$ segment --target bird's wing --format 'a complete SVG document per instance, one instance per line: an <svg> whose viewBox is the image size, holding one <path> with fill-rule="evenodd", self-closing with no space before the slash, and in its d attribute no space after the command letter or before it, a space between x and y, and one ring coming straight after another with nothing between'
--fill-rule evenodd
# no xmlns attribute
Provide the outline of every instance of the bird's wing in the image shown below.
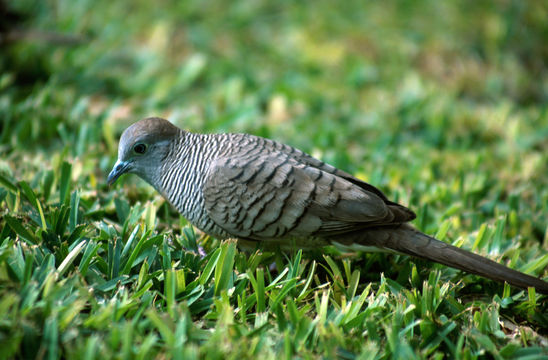
<svg viewBox="0 0 548 360"><path fill-rule="evenodd" d="M206 210L213 221L232 235L238 237L259 240L287 237L327 236L364 228L369 226L394 223L398 216L380 196L334 174L298 161L284 153L274 151L268 153L240 155L217 159L210 166L204 183L203 192Z"/></svg>
<svg viewBox="0 0 548 360"><path fill-rule="evenodd" d="M259 143L264 149L268 149L268 151L280 152L294 159L298 162L313 167L342 178L360 187L365 190L378 196L385 201L385 202L396 215L397 221L403 222L413 220L416 216L414 212L407 208L401 205L391 201L377 188L333 166L313 157L309 154L291 146L269 139L267 139L256 137L251 138L255 143Z"/></svg>

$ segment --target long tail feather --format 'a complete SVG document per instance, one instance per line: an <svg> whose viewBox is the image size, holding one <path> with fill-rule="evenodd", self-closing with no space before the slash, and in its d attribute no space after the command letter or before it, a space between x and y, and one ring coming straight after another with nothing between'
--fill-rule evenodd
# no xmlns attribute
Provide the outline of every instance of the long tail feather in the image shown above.
<svg viewBox="0 0 548 360"><path fill-rule="evenodd" d="M359 233L354 233L344 238L345 242L349 240L365 246L375 246L396 251L402 253L436 262L471 273L479 275L500 282L505 282L520 288L534 287L539 293L548 294L548 282L512 269L484 257L440 241L419 231L406 223L396 228L386 227L373 229Z"/></svg>

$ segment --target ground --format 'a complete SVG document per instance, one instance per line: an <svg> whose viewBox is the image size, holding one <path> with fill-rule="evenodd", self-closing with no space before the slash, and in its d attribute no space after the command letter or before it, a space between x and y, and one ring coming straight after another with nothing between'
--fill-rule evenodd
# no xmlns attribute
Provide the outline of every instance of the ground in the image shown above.
<svg viewBox="0 0 548 360"><path fill-rule="evenodd" d="M385 1L381 2L207 1L51 1L25 0L9 2L10 20L0 27L0 347L5 358L314 358L373 359L398 358L548 358L548 297L500 284L433 263L390 254L349 254L330 248L311 253L241 252L233 242L222 242L199 234L145 183L129 175L109 189L105 179L116 159L118 138L125 127L144 116L163 116L187 130L209 132L248 132L291 144L371 183L419 214L414 224L423 231L527 273L548 279L548 5L540 1Z"/></svg>

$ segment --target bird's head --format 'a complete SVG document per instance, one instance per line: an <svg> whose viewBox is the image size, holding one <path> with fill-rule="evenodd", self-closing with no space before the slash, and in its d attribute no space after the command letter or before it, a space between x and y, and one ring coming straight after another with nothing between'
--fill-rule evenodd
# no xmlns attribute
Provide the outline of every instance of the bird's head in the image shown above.
<svg viewBox="0 0 548 360"><path fill-rule="evenodd" d="M118 159L108 177L107 181L110 186L124 173L134 173L148 182L154 185L155 180L160 174L163 160L166 156L173 140L180 135L182 131L165 119L152 117L144 119L133 124L124 131L120 139L118 151Z"/></svg>

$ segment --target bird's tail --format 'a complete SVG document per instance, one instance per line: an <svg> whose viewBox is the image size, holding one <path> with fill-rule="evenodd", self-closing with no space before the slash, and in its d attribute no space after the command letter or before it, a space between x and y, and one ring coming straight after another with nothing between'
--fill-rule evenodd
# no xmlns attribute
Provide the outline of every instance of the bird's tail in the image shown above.
<svg viewBox="0 0 548 360"><path fill-rule="evenodd" d="M467 251L438 240L419 231L407 224L403 224L398 227L381 227L354 234L350 237L345 237L345 241L350 240L358 244L366 246L374 246L437 262L455 268L501 282L506 282L514 286L521 288L534 287L538 293L548 294L548 283L538 278L519 272L479 255Z"/></svg>

